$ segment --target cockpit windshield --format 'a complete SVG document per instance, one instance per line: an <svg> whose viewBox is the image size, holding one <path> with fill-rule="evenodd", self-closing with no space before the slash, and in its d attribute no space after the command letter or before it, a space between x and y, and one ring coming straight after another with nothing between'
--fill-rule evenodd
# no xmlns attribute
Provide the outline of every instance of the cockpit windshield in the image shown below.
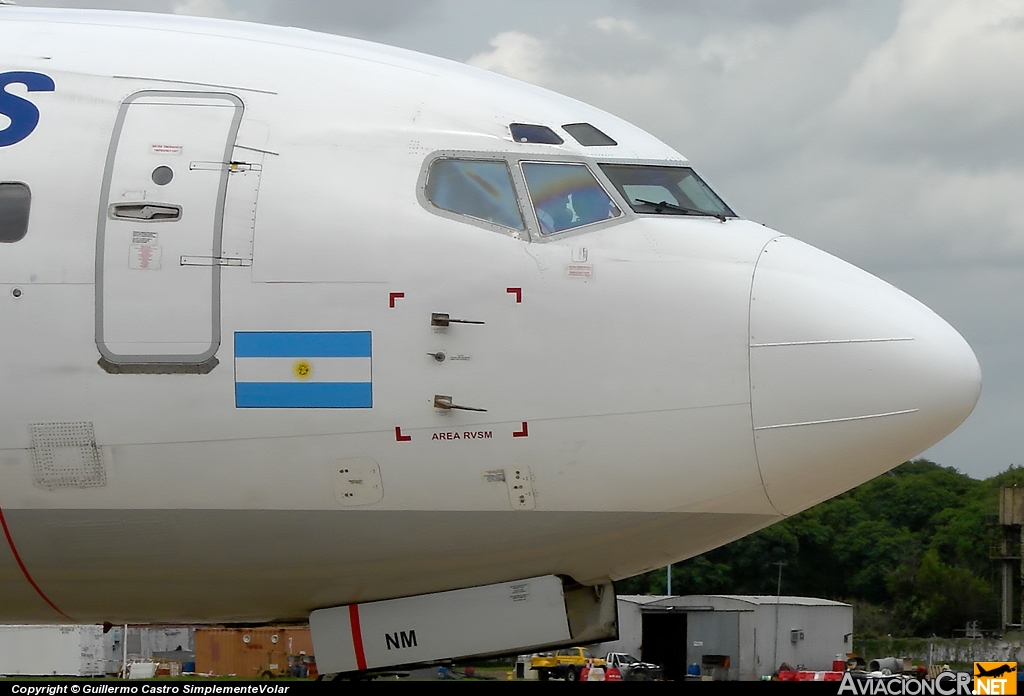
<svg viewBox="0 0 1024 696"><path fill-rule="evenodd" d="M649 214L712 216L723 220L728 217L736 217L735 213L688 167L609 164L600 164L601 169L637 214Z"/></svg>
<svg viewBox="0 0 1024 696"><path fill-rule="evenodd" d="M619 217L623 214L598 182L587 166L579 163L537 162L522 162L522 169L543 236Z"/></svg>

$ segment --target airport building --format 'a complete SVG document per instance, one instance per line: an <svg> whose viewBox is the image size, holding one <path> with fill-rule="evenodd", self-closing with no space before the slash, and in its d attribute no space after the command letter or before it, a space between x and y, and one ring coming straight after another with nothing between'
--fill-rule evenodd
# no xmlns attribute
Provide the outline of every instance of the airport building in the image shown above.
<svg viewBox="0 0 1024 696"><path fill-rule="evenodd" d="M623 652L664 667L666 678L680 680L696 671L713 679L754 680L773 674L784 661L793 668L819 671L832 669L833 660L842 659L852 650L853 614L851 606L840 602L806 597L716 595L658 596L629 595L618 597L619 640L600 644L593 653Z"/></svg>
<svg viewBox="0 0 1024 696"><path fill-rule="evenodd" d="M120 673L127 658L130 674L139 673L144 678L194 672L206 675L235 676L249 678L316 675L313 648L308 626L267 626L242 628L166 626L133 626L128 628L126 644L122 642L123 626L112 626L105 633L103 625L0 625L0 676L50 676L99 677Z"/></svg>
<svg viewBox="0 0 1024 696"><path fill-rule="evenodd" d="M194 629L187 627L160 626L156 627L128 627L127 645L122 643L123 626L114 626L105 632L102 625L0 625L0 676L62 676L95 677L118 673L125 657L155 663L160 661L185 667L194 663Z"/></svg>

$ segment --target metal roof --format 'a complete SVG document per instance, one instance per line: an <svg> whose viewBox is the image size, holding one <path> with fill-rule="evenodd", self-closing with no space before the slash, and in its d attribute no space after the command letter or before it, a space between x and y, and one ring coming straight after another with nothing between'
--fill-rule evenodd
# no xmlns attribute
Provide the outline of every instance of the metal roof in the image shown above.
<svg viewBox="0 0 1024 696"><path fill-rule="evenodd" d="M757 595L690 595L676 596L654 595L621 595L618 599L643 606L650 605L684 607L690 605L707 610L708 605L714 604L714 600L722 600L745 603L752 605L773 605L777 603L784 605L809 606L826 606L849 607L846 603L820 598L793 596Z"/></svg>

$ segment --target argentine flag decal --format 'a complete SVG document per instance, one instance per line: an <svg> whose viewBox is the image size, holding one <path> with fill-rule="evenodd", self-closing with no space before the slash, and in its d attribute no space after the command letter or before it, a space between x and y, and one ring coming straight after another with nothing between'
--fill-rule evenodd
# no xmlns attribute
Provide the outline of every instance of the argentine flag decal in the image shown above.
<svg viewBox="0 0 1024 696"><path fill-rule="evenodd" d="M235 395L237 408L372 408L371 351L371 331L352 332L236 332L234 344L235 354Z"/></svg>

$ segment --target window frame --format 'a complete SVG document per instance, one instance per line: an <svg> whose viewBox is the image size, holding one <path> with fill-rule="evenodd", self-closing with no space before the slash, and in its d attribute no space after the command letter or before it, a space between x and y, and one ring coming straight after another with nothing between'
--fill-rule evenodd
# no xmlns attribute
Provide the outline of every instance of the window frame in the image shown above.
<svg viewBox="0 0 1024 696"><path fill-rule="evenodd" d="M706 182L689 160L624 160L604 158L596 158L595 166L607 180L608 184L624 202L627 208L633 215L647 219L659 215L655 213L640 213L635 210L631 202L607 176L603 170L601 165L624 166L633 166L667 168L688 168L695 178L717 197L730 212L725 216L727 220L743 219L720 194ZM688 215L684 214L663 216L695 220L704 217L713 217L712 212L705 215Z"/></svg>
<svg viewBox="0 0 1024 696"><path fill-rule="evenodd" d="M21 187L28 193L28 207L27 214L25 218L25 226L23 234L17 238L8 240L0 238L0 244L15 244L25 239L28 235L29 228L31 221L32 197L32 191L30 186L26 183L22 181L0 181L0 186L14 186Z"/></svg>
<svg viewBox="0 0 1024 696"><path fill-rule="evenodd" d="M536 224L536 228L540 237L546 239L561 237L575 232L622 219L625 215L621 202L608 190L606 182L597 177L594 166L582 161L553 161L547 158L540 158L520 157L517 163L517 168L522 177L533 220ZM522 168L523 164L584 165L599 186L619 210L620 215L613 218L603 219L566 229L545 234L538 218L536 207L529 190L529 186Z"/></svg>
<svg viewBox="0 0 1024 696"><path fill-rule="evenodd" d="M590 157L572 154L551 154L544 152L522 152L463 150L439 150L430 153L424 158L417 181L416 192L417 200L426 211L434 215L494 232L526 242L541 243L559 240L626 223L640 218L600 169L599 163L666 165L690 166L686 161L619 159L603 157ZM517 204L526 228L525 232L437 207L425 196L429 171L434 161L439 159L495 160L504 162L509 170L517 199ZM581 164L587 167L591 174L620 211L621 215L548 235L542 234L541 229L521 166L522 162Z"/></svg>
<svg viewBox="0 0 1024 696"><path fill-rule="evenodd" d="M520 240L531 241L533 234L530 217L523 207L522 190L522 182L517 180L517 173L505 154L498 152L444 150L431 153L426 157L420 170L416 188L417 199L421 206L430 213L441 217L478 227ZM516 198L516 204L524 225L522 230L505 226L490 221L438 207L427 196L427 185L431 168L436 161L445 159L502 162L508 171Z"/></svg>
<svg viewBox="0 0 1024 696"><path fill-rule="evenodd" d="M426 205L430 211L445 217L450 217L462 221L476 223L489 229L493 229L513 237L529 235L528 218L524 213L519 188L515 179L513 170L505 158L490 156L438 156L431 158L424 168L418 188L418 195ZM434 165L443 160L447 160L471 162L499 162L504 164L509 178L518 211L523 224L521 229L508 226L471 215L443 208L435 204L427 195L430 173Z"/></svg>
<svg viewBox="0 0 1024 696"><path fill-rule="evenodd" d="M576 123L563 124L560 128L564 131L577 143L583 147L613 147L618 145L617 141L606 133L589 122L574 122ZM588 143L583 142L584 139L590 139L591 136L595 136L600 140L605 141L596 143L592 142ZM574 131L585 130L585 136Z"/></svg>

